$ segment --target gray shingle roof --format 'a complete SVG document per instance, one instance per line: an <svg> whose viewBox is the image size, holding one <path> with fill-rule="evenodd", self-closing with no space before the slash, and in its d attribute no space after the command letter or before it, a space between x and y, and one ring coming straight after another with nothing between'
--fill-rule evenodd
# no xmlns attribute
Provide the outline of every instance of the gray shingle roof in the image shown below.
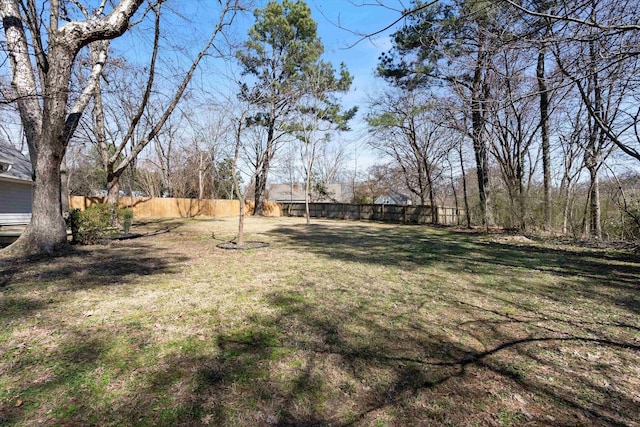
<svg viewBox="0 0 640 427"><path fill-rule="evenodd" d="M0 141L0 162L5 163L11 163L12 165L10 171L0 173L0 178L6 178L27 181L32 181L33 170L29 159L12 146L4 142Z"/></svg>

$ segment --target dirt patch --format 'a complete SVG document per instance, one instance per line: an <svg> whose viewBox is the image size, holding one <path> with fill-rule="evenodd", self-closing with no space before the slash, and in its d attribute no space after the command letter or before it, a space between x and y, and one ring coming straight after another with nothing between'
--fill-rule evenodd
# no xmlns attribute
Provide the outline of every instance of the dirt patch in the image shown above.
<svg viewBox="0 0 640 427"><path fill-rule="evenodd" d="M218 248L228 250L246 250L266 248L269 246L269 243L257 241L248 241L239 246L236 242L230 242L220 243L215 246Z"/></svg>

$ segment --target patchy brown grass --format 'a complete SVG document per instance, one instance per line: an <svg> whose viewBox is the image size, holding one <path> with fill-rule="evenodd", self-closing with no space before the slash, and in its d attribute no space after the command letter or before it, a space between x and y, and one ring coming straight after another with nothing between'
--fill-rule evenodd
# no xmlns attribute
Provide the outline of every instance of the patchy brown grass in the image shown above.
<svg viewBox="0 0 640 427"><path fill-rule="evenodd" d="M137 225L133 230L144 236L94 247L79 247L57 258L0 262L0 425L333 425L501 425L640 425L640 261L632 253L537 243L527 239L465 233L425 227L353 222L315 221L310 227L292 218L247 218L247 239L270 243L268 248L232 252L215 246L235 237L236 220L159 220Z"/></svg>

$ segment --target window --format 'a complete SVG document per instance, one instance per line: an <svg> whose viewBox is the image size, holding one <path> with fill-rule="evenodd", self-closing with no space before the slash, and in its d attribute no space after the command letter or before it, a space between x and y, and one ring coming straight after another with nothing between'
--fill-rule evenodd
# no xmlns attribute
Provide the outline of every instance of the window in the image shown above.
<svg viewBox="0 0 640 427"><path fill-rule="evenodd" d="M0 161L0 173L8 172L11 168L13 163L5 161Z"/></svg>

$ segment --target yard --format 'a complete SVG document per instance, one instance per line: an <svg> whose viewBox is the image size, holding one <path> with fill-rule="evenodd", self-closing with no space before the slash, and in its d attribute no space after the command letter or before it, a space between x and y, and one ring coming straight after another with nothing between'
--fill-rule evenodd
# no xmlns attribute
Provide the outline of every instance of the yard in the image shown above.
<svg viewBox="0 0 640 427"><path fill-rule="evenodd" d="M640 425L640 257L629 252L572 247L501 234L484 235L418 226L316 220L310 227L293 218L247 218L247 239L268 242L270 247L245 251L223 250L215 246L234 237L237 220L156 220L132 228L144 237L75 249L65 256L28 262L0 261L0 425L142 425L281 426L528 425Z"/></svg>

